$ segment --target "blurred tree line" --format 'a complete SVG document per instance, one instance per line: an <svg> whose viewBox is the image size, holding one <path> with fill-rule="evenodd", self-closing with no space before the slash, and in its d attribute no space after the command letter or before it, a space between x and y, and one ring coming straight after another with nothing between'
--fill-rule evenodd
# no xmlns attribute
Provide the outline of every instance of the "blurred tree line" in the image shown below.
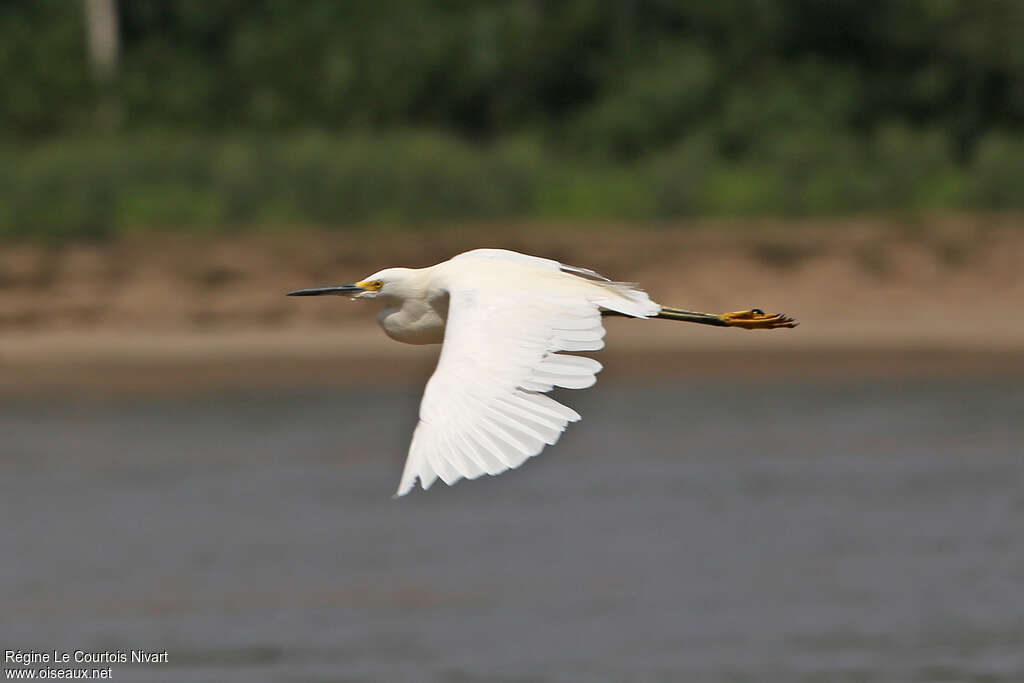
<svg viewBox="0 0 1024 683"><path fill-rule="evenodd" d="M410 0L203 0L123 0L116 4L116 62L104 67L90 61L89 3L66 0L5 0L0 6L0 163L0 233L23 234L40 225L68 235L164 224L243 224L279 221L323 223L510 215L655 218L708 213L815 213L871 210L1024 207L1024 3L1010 0ZM54 195L71 195L74 210L49 206Z"/></svg>

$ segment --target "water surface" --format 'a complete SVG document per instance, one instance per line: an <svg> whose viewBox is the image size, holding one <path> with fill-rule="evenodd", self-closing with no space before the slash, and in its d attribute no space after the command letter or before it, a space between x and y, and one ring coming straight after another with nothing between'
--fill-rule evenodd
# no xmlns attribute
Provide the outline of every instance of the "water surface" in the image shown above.
<svg viewBox="0 0 1024 683"><path fill-rule="evenodd" d="M156 649L169 651L168 665L114 665L115 681L702 681L806 683L821 681L1024 681L1024 394L1014 382L893 382L601 384L593 390L562 395L585 416L556 447L513 473L392 500L418 401L419 387L273 392L156 400L6 402L0 405L0 647L17 649Z"/></svg>

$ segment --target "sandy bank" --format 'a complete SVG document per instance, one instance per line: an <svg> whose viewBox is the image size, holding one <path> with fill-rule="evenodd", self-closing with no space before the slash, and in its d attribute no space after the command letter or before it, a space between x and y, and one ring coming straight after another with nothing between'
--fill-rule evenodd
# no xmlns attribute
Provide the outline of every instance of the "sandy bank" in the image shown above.
<svg viewBox="0 0 1024 683"><path fill-rule="evenodd" d="M437 350L408 347L382 338L368 306L335 298L292 300L282 294L295 288L357 280L384 265L427 265L474 246L506 247L592 267L618 279L639 281L662 303L699 310L724 311L754 306L795 315L802 323L796 330L749 332L663 322L609 321L608 349L601 353L609 378L662 373L683 376L726 374L739 377L873 373L930 376L946 372L1024 375L1024 320L1015 310L1024 297L1024 220L1013 217L961 217L909 222L850 221L839 223L724 223L646 227L509 225L392 232L379 230L286 234L212 240L165 239L50 249L22 245L0 251L0 390L9 395L56 391L120 391L327 383L419 378L429 373Z"/></svg>

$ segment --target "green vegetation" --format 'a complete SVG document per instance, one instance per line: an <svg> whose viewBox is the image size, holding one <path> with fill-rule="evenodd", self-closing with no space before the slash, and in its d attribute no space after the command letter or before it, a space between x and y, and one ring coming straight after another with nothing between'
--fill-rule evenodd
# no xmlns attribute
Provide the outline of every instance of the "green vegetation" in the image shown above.
<svg viewBox="0 0 1024 683"><path fill-rule="evenodd" d="M112 78L98 78L89 63L83 4L67 0L10 0L0 6L0 238L94 238L153 229L230 230L257 225L387 223L512 217L660 219L696 215L798 215L861 212L1024 209L1024 3L987 0L634 0L627 2L516 0L483 3L466 0L305 0L153 0L119 3L120 55Z"/></svg>

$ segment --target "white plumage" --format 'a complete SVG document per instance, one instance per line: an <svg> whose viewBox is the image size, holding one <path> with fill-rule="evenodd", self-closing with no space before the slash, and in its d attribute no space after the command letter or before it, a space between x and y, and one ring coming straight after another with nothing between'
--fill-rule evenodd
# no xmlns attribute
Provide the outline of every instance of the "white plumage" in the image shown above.
<svg viewBox="0 0 1024 683"><path fill-rule="evenodd" d="M642 318L657 313L661 308L640 291L602 280L588 280L563 271L557 262L506 252L479 249L437 266L434 276L450 297L444 344L436 370L427 385L420 408L420 415L397 494L409 492L417 478L425 489L438 477L448 485L463 477L472 479L485 473L493 475L518 466L558 440L568 423L581 419L577 412L542 394L557 386L579 390L593 385L602 366L594 359L558 353L564 351L594 351L604 347L601 307Z"/></svg>
<svg viewBox="0 0 1024 683"><path fill-rule="evenodd" d="M595 359L563 353L593 351L604 348L602 314L611 313L639 318L655 316L728 325L721 317L662 308L632 284L614 282L592 271L506 250L478 248L426 269L388 268L354 284L291 292L295 295L332 294L381 299L386 305L377 317L388 336L410 344L444 342L438 364L424 391L419 417L396 495L405 495L418 482L427 489L439 478L447 484L513 469L558 440L568 423L580 420L579 413L544 394L556 387L580 389L592 386L602 366Z"/></svg>

